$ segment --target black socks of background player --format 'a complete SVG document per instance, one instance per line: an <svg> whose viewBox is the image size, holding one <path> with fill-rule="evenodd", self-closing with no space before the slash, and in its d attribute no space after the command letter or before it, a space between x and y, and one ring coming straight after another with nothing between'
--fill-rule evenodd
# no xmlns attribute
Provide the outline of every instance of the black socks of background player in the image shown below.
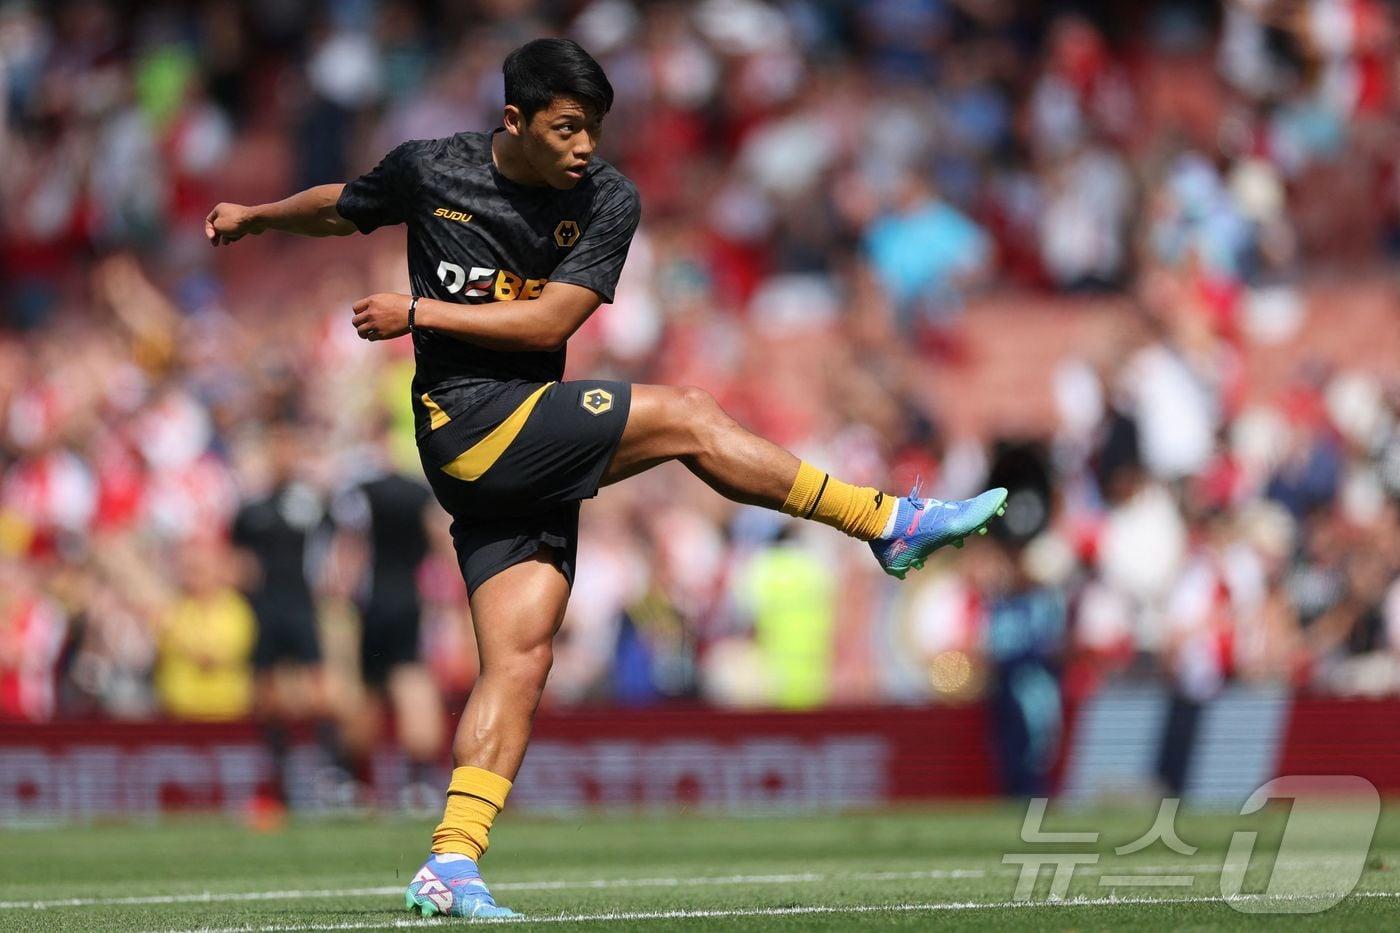
<svg viewBox="0 0 1400 933"><path fill-rule="evenodd" d="M262 724L262 738L272 763L274 778L274 791L277 799L286 806L292 799L290 758L291 734L289 725L281 720L269 720ZM344 751L335 723L327 719L315 721L314 732L315 742L324 761L335 776L331 784L353 784L353 767ZM344 796L343 791L336 791L333 796L337 799L322 802L343 802L338 799ZM320 795L324 798L328 795L322 790Z"/></svg>

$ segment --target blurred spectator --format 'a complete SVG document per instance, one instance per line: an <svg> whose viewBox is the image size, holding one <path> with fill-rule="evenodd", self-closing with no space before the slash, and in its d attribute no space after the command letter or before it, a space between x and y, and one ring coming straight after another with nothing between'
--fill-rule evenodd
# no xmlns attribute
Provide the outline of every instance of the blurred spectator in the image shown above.
<svg viewBox="0 0 1400 933"><path fill-rule="evenodd" d="M1048 178L1047 199L1041 221L1040 246L1047 272L1056 286L1070 290L1107 289L1121 284L1127 268L1129 223L1132 204L1132 179L1122 157L1110 148L1085 148L1063 159Z"/></svg>
<svg viewBox="0 0 1400 933"><path fill-rule="evenodd" d="M53 602L34 590L23 569L10 559L0 559L0 719L45 721L53 716L56 704L57 664L64 641L66 624L63 614Z"/></svg>
<svg viewBox="0 0 1400 933"><path fill-rule="evenodd" d="M835 582L821 554L804 548L793 538L791 525L787 525L774 544L761 550L750 558L735 583L736 595L752 621L755 646L763 666L768 702L782 708L807 708L823 704L830 696L835 640Z"/></svg>
<svg viewBox="0 0 1400 933"><path fill-rule="evenodd" d="M879 282L888 292L898 325L907 332L927 326L947 326L949 315L959 309L964 295L987 271L991 257L988 236L978 225L938 196L928 179L911 169L900 176L891 200L891 211L876 218L866 234L866 247Z"/></svg>
<svg viewBox="0 0 1400 933"><path fill-rule="evenodd" d="M155 682L164 710L175 718L210 721L246 718L252 712L253 684L251 660L257 629L252 608L229 580L226 550L213 542L192 542L182 554L182 594L170 607L162 624Z"/></svg>

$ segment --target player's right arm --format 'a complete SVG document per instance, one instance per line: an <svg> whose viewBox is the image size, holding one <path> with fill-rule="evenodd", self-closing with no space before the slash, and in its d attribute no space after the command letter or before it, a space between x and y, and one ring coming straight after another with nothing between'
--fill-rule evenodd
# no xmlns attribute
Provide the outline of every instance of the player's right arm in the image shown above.
<svg viewBox="0 0 1400 933"><path fill-rule="evenodd" d="M205 219L205 233L212 246L232 243L246 235L257 235L268 229L314 237L343 236L356 232L356 225L339 214L336 206L345 184L327 184L310 188L277 202L253 206L225 203L217 204Z"/></svg>

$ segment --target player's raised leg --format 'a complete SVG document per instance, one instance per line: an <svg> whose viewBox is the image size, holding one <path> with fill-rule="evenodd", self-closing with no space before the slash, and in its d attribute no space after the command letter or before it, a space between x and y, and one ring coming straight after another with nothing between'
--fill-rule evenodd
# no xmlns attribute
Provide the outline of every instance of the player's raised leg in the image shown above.
<svg viewBox="0 0 1400 933"><path fill-rule="evenodd" d="M534 557L504 569L479 585L470 598L482 669L452 741L454 768L443 819L433 834L432 854L408 886L406 901L408 908L425 916L439 914L487 919L517 917L517 913L496 904L479 873L478 862L488 846L490 829L507 796L524 755L534 718L552 662L552 640L562 621L570 587L551 549L543 547Z"/></svg>
<svg viewBox="0 0 1400 933"><path fill-rule="evenodd" d="M992 489L972 499L950 502L919 498L917 488L905 497L892 496L874 488L850 485L805 462L779 446L743 428L723 411L713 397L701 389L634 385L628 421L614 458L602 478L605 486L669 460L678 460L714 489L734 501L776 509L795 517L819 521L869 543L880 565L888 573L902 579L910 568L920 568L930 553L948 543L960 547L966 535L985 532L988 521L1005 510L1006 489Z"/></svg>

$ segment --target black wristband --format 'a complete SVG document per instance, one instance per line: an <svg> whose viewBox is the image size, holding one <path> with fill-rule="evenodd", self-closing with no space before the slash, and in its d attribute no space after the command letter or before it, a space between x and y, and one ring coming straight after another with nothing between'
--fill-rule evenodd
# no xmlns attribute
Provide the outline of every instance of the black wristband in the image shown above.
<svg viewBox="0 0 1400 933"><path fill-rule="evenodd" d="M419 296L414 295L411 300L407 318L408 331L412 332L415 328L415 318L416 308L419 300Z"/></svg>

